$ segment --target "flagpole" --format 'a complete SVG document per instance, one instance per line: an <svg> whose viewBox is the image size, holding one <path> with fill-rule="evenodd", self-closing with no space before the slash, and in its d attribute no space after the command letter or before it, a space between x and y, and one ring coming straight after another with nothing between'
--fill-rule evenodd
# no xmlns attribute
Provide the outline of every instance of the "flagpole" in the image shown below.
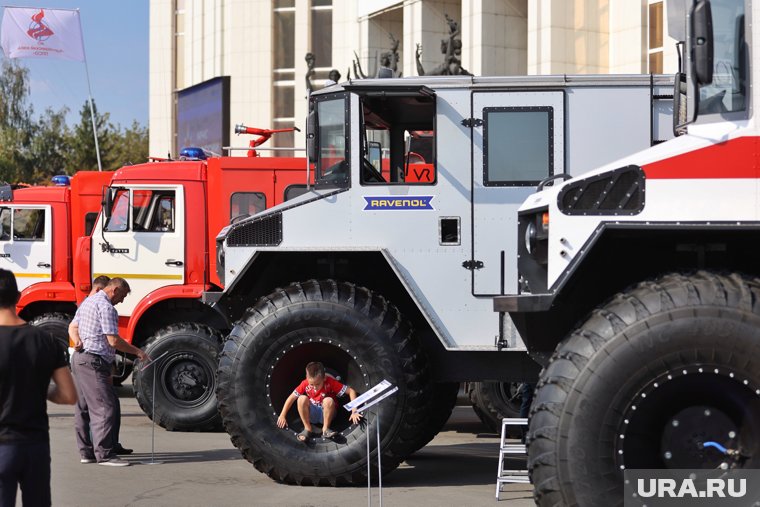
<svg viewBox="0 0 760 507"><path fill-rule="evenodd" d="M82 46L88 90L88 96L91 114L91 118L96 152L98 166L98 170L102 172L102 168L96 125L90 80L83 35L80 13L78 8L75 10L79 19L80 36L82 41Z"/></svg>

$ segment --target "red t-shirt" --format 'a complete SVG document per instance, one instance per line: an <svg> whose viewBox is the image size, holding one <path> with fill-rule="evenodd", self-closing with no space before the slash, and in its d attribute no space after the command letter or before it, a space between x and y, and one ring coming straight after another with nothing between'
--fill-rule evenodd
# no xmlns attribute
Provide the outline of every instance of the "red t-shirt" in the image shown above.
<svg viewBox="0 0 760 507"><path fill-rule="evenodd" d="M348 387L330 376L325 376L322 388L318 390L309 385L308 380L304 380L294 391L294 396L307 395L311 403L320 407L325 398L336 398L344 395L347 391Z"/></svg>

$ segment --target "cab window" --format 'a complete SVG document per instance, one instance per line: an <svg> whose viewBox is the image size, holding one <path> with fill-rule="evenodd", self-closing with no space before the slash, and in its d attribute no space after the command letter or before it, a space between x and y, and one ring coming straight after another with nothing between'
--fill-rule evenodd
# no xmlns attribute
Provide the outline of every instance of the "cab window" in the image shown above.
<svg viewBox="0 0 760 507"><path fill-rule="evenodd" d="M10 208L2 208L0 211L0 241L9 241L11 238L11 217L12 213Z"/></svg>
<svg viewBox="0 0 760 507"><path fill-rule="evenodd" d="M553 129L553 107L497 107L484 109L484 182L486 186L508 185L513 186L535 186L542 180L554 174L553 159L554 148L552 135Z"/></svg>
<svg viewBox="0 0 760 507"><path fill-rule="evenodd" d="M700 87L699 110L701 114L728 113L746 110L747 72L746 43L744 34L745 16L745 0L712 0L711 4L714 47L713 79L712 84Z"/></svg>
<svg viewBox="0 0 760 507"><path fill-rule="evenodd" d="M110 218L108 218L104 228L105 232L123 232L129 230L129 190L125 189L117 189L114 195Z"/></svg>
<svg viewBox="0 0 760 507"><path fill-rule="evenodd" d="M257 213L266 209L266 198L265 194L258 192L236 192L231 195L230 200L230 221L236 221Z"/></svg>
<svg viewBox="0 0 760 507"><path fill-rule="evenodd" d="M133 221L133 227L136 232L174 232L176 219L175 195L175 191L171 190L150 190L139 189L133 191L133 207L132 211Z"/></svg>
<svg viewBox="0 0 760 507"><path fill-rule="evenodd" d="M39 241L44 240L45 230L45 211L41 209L15 209L13 215L13 236L14 240L31 241Z"/></svg>
<svg viewBox="0 0 760 507"><path fill-rule="evenodd" d="M348 144L347 133L347 101L345 97L341 97L317 101L315 105L318 124L317 135L317 158L315 187L345 187L350 180L347 148Z"/></svg>
<svg viewBox="0 0 760 507"><path fill-rule="evenodd" d="M288 186L284 191L284 197L283 201L287 201L304 194L308 192L307 186L300 184L294 184Z"/></svg>
<svg viewBox="0 0 760 507"><path fill-rule="evenodd" d="M390 96L368 94L362 98L362 155L360 177L362 185L382 184L387 185L403 184L407 185L435 183L435 97L419 94L411 94L407 96Z"/></svg>

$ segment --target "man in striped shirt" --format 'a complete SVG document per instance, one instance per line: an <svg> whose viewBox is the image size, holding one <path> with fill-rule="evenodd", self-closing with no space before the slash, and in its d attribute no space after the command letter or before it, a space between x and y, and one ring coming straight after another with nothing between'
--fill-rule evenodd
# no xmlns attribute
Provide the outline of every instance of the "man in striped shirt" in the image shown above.
<svg viewBox="0 0 760 507"><path fill-rule="evenodd" d="M82 343L82 350L76 352L71 361L72 370L80 399L84 402L77 405L75 413L76 436L82 463L91 463L97 461L99 465L116 466L129 466L129 462L118 457L114 451L113 431L116 414L116 401L112 383L112 370L116 350L136 355L140 361L150 360L145 352L127 342L119 336L118 323L118 314L114 306L123 301L130 291L128 283L122 278L116 277L111 279L104 289L86 299L79 308L70 326L70 334L79 336Z"/></svg>

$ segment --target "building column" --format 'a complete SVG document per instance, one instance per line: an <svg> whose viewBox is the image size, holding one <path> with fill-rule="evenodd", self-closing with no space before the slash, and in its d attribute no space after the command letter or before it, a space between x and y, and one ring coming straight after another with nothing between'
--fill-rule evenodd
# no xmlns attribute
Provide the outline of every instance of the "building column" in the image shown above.
<svg viewBox="0 0 760 507"><path fill-rule="evenodd" d="M474 75L523 75L527 73L527 58L528 0L475 0L462 3L462 20L463 66Z"/></svg>
<svg viewBox="0 0 760 507"><path fill-rule="evenodd" d="M449 29L445 17L445 13L460 24L460 30L462 26L462 2L455 0L421 0L417 2L405 4L403 17L404 35L403 64L405 76L418 76L415 60L415 53L417 44L422 44L422 53L421 62L426 72L429 72L444 62L444 55L441 51L441 41L449 38ZM468 69L469 62L465 60L462 64Z"/></svg>
<svg viewBox="0 0 760 507"><path fill-rule="evenodd" d="M154 0L150 2L149 57L149 127L150 131L149 140L149 155L154 156L164 156L174 150L174 92L175 72L174 49L174 2L170 0Z"/></svg>

